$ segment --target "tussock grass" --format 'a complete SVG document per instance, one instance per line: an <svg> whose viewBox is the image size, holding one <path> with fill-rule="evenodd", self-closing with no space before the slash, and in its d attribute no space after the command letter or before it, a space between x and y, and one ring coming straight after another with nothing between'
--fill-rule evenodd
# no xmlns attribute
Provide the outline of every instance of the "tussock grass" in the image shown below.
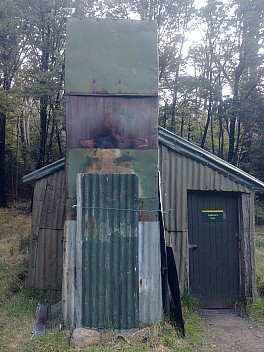
<svg viewBox="0 0 264 352"><path fill-rule="evenodd" d="M40 293L33 295L27 291L25 283L27 264L31 215L16 207L5 210L0 208L0 283L0 352L63 352L72 351L69 346L70 333L66 328L58 333L49 333L35 341L31 341L31 334L37 303L47 303L53 299ZM118 351L147 351L166 352L171 351L180 352L205 351L206 342L205 329L201 319L195 309L195 303L189 296L183 299L185 304L184 311L186 338L181 338L175 326L166 319L144 328L136 334L124 335L122 339L112 332L104 335L100 345L83 351L107 351L111 352Z"/></svg>

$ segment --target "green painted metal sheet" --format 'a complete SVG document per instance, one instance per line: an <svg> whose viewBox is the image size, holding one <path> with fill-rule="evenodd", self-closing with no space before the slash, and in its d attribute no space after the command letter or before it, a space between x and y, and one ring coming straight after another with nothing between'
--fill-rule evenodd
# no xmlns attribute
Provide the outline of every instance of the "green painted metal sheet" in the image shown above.
<svg viewBox="0 0 264 352"><path fill-rule="evenodd" d="M75 219L74 208L72 208L76 203L76 177L78 173L109 174L137 174L139 181L139 197L143 199L151 199L154 201L146 201L141 202L141 209L148 209L149 205L151 210L157 210L158 208L156 198L157 200L157 150L130 150L108 149L77 149L79 148L69 150L66 163L67 170L67 189L68 193L67 198L67 219ZM156 214L152 214L151 219L156 219Z"/></svg>
<svg viewBox="0 0 264 352"><path fill-rule="evenodd" d="M131 94L154 95L158 95L157 25L155 21L104 20L69 18L67 25L66 58L66 94Z"/></svg>
<svg viewBox="0 0 264 352"><path fill-rule="evenodd" d="M82 241L83 245L82 250L82 325L87 327L103 329L131 329L139 327L139 307L138 260L138 177L133 174L113 175L83 174L81 182L81 201L82 207L81 211Z"/></svg>

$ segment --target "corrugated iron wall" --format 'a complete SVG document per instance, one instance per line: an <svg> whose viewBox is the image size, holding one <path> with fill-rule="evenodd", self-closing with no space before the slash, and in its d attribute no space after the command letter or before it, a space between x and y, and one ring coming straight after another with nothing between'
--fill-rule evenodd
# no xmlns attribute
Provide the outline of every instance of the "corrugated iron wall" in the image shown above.
<svg viewBox="0 0 264 352"><path fill-rule="evenodd" d="M36 181L34 192L32 218L32 222L30 242L30 249L28 275L28 284L31 289L40 289L55 293L61 293L62 278L63 234L65 210L64 204L65 196L65 173L63 169L51 174Z"/></svg>
<svg viewBox="0 0 264 352"><path fill-rule="evenodd" d="M163 144L159 142L159 167L161 174L161 181L162 197L165 213L164 217L167 243L173 248L179 276L180 289L183 291L187 284L188 272L188 241L187 237L188 229L187 206L187 190L209 190L251 193L251 191L245 186L230 179L207 166L181 155Z"/></svg>

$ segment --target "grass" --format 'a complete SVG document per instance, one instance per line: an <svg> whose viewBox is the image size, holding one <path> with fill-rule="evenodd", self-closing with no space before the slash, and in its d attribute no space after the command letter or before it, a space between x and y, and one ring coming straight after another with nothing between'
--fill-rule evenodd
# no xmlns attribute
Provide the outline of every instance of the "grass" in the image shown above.
<svg viewBox="0 0 264 352"><path fill-rule="evenodd" d="M51 299L45 295L37 293L33 296L28 291L25 284L25 279L27 264L31 215L23 211L20 206L5 210L0 208L0 283L0 352L62 352L72 351L69 346L69 331L65 329L58 333L48 333L43 337L31 342L31 334L37 303L42 302L47 302ZM101 344L92 348L82 351L104 351L113 352L118 350L125 351L171 351L180 352L207 351L206 341L207 339L206 330L201 319L197 313L197 302L191 295L185 294L182 297L186 334L186 338L181 338L175 326L165 319L141 330L135 335L126 335L120 339L112 332L104 335ZM256 260L258 297L255 302L248 304L247 310L250 317L255 320L264 323L264 226L256 228Z"/></svg>
<svg viewBox="0 0 264 352"><path fill-rule="evenodd" d="M7 209L0 209L0 251L1 255L0 262L0 343L0 352L63 352L72 351L69 346L69 331L65 329L58 333L49 333L35 341L31 341L31 334L37 303L48 301L49 297L38 294L32 296L27 290L24 279L26 274L27 264L31 215L27 213L19 206ZM184 311L186 334L186 338L181 338L176 328L165 319L141 330L138 334L126 336L120 340L114 333L110 332L104 336L100 345L82 351L106 351L113 352L117 350L128 351L171 351L180 352L205 351L206 342L205 329L201 319L195 309L195 302L187 296L182 299L185 303Z"/></svg>
<svg viewBox="0 0 264 352"><path fill-rule="evenodd" d="M6 210L0 209L0 251L1 255L0 264L0 279L1 283L0 288L0 351L21 351L21 345L26 343L31 333L31 324L34 313L33 301L25 295L23 278L25 277L25 271L28 252L28 247L23 246L21 242L27 242L30 230L30 215L26 215L15 209L8 209Z"/></svg>
<svg viewBox="0 0 264 352"><path fill-rule="evenodd" d="M264 226L256 227L256 266L257 288L257 298L254 302L249 304L247 308L248 313L250 317L256 321L264 323Z"/></svg>

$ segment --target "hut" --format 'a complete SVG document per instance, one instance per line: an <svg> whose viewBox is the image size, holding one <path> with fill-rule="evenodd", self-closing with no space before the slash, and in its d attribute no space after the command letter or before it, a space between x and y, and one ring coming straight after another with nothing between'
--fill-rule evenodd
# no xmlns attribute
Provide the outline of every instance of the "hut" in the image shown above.
<svg viewBox="0 0 264 352"><path fill-rule="evenodd" d="M228 307L233 306L235 301L241 298L254 299L255 295L255 260L254 237L254 193L264 190L264 183L210 153L160 127L158 134L159 154L159 168L161 176L161 193L164 211L164 219L167 245L172 247L177 266L181 292L188 289L199 298L201 307L212 308ZM34 181L35 185L33 206L29 269L29 286L34 289L41 289L51 292L61 293L63 253L63 244L62 246L65 203L65 190L64 186L65 160L63 159L23 177L24 182Z"/></svg>
<svg viewBox="0 0 264 352"><path fill-rule="evenodd" d="M72 18L68 20L65 59L66 130L66 161L60 161L25 177L24 181L36 180L29 271L29 283L31 287L61 293L64 320L71 326L123 330L133 329L161 318L163 306L161 268L161 223L159 214L158 167L161 175L161 195L165 217L167 244L171 246L177 259L181 290L188 289L199 298L201 307L212 308L230 308L239 297L254 298L255 291L254 236L254 191L263 189L264 184L203 150L162 129L158 130L158 87L157 24L151 21L99 20Z"/></svg>
<svg viewBox="0 0 264 352"><path fill-rule="evenodd" d="M159 168L161 175L161 184L163 207L165 211L165 221L166 241L173 249L177 264L180 286L181 291L188 290L197 297L201 308L230 308L240 299L254 299L256 293L255 272L254 225L254 192L263 191L264 183L212 154L160 127L158 135L159 145Z"/></svg>

